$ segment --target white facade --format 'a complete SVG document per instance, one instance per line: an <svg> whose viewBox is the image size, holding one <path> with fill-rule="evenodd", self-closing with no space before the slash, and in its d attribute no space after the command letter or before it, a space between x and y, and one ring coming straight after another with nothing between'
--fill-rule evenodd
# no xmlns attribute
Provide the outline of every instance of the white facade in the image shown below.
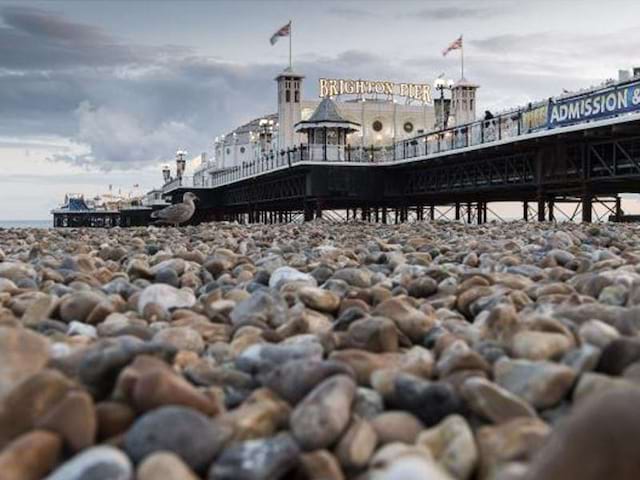
<svg viewBox="0 0 640 480"><path fill-rule="evenodd" d="M396 101L384 99L367 98L342 101L338 98L334 98L341 114L346 119L361 125L360 131L347 135L347 143L354 147L365 147L385 145L432 130L435 120L433 105L407 104ZM303 101L302 120L309 118L321 100Z"/></svg>
<svg viewBox="0 0 640 480"><path fill-rule="evenodd" d="M217 137L214 146L214 163L217 168L226 168L234 166L257 159L262 153L277 149L278 137L278 114L271 114L264 117L255 119L248 123L239 127L229 134L221 137Z"/></svg>
<svg viewBox="0 0 640 480"><path fill-rule="evenodd" d="M453 118L452 126L464 124L472 122L476 120L476 92L479 86L462 79L454 84L451 89L451 108L450 113Z"/></svg>
<svg viewBox="0 0 640 480"><path fill-rule="evenodd" d="M294 125L301 120L301 100L303 76L294 73L288 69L275 78L278 88L278 145L280 149L284 149L289 148L300 143L300 135L294 131Z"/></svg>

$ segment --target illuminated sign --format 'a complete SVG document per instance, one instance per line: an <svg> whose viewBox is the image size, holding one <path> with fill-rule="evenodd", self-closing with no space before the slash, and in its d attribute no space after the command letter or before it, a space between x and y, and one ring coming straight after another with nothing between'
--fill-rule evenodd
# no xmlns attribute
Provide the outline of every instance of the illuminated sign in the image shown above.
<svg viewBox="0 0 640 480"><path fill-rule="evenodd" d="M548 113L548 126L553 127L595 119L640 109L640 82L635 82L631 84L616 86L609 89L571 98L563 99L550 103Z"/></svg>
<svg viewBox="0 0 640 480"><path fill-rule="evenodd" d="M319 81L319 95L321 98L342 95L369 95L374 94L392 96L396 95L420 101L426 103L432 103L431 85L427 84L403 83L396 83L388 81L380 81L337 79L327 79L321 78Z"/></svg>
<svg viewBox="0 0 640 480"><path fill-rule="evenodd" d="M541 128L546 126L547 122L548 110L548 105L545 103L529 110L522 112L522 127L524 132L534 131Z"/></svg>

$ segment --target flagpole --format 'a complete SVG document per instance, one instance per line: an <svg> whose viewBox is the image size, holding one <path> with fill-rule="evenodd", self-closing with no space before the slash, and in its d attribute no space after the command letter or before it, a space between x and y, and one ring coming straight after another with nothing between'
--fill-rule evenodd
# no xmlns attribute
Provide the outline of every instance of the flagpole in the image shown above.
<svg viewBox="0 0 640 480"><path fill-rule="evenodd" d="M290 71L294 71L292 69L292 22L290 19L289 24L289 67Z"/></svg>

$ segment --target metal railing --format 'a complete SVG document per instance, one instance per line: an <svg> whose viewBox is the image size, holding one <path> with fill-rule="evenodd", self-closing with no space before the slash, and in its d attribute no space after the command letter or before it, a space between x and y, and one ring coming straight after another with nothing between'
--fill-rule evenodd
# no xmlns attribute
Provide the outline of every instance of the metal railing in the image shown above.
<svg viewBox="0 0 640 480"><path fill-rule="evenodd" d="M173 178L163 185L162 189L164 193L165 192L173 190L177 188L184 187L194 187L194 177L190 176L183 176L181 177Z"/></svg>
<svg viewBox="0 0 640 480"><path fill-rule="evenodd" d="M526 107L505 112L494 117L428 133L395 143L394 160L400 160L431 155L493 142L511 139L522 135L579 124L586 124L592 121L613 118L640 111L640 79L634 79L617 83L609 83L602 87L556 98L550 98L546 101L530 104ZM558 112L564 108L564 116ZM611 103L614 107L609 109Z"/></svg>
<svg viewBox="0 0 640 480"><path fill-rule="evenodd" d="M491 119L479 121L425 134L395 143L395 160L402 160L415 157L426 156L496 141L514 138L526 133L530 133L544 129L544 126L537 125L531 121L530 117L538 116L541 114L533 110L517 111L503 114ZM546 110L546 106L537 108Z"/></svg>
<svg viewBox="0 0 640 480"><path fill-rule="evenodd" d="M290 167L301 162L333 162L366 163L377 163L393 161L393 146L379 147L373 146L364 148L339 145L306 145L302 144L291 149L277 153L274 152L260 159L248 162L244 162L240 165L211 172L207 182L212 187L218 186L233 182L243 178L249 177L280 168Z"/></svg>

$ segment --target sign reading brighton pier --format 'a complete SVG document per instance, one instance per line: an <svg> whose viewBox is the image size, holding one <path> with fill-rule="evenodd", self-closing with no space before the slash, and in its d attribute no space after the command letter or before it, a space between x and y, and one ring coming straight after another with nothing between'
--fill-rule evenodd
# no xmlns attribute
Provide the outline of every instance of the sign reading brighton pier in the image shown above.
<svg viewBox="0 0 640 480"><path fill-rule="evenodd" d="M635 83L613 87L609 90L595 92L586 95L559 100L555 102L550 102L548 110L548 126L551 127L591 120L640 109L640 81Z"/></svg>
<svg viewBox="0 0 640 480"><path fill-rule="evenodd" d="M397 83L386 81L353 80L347 79L329 79L321 78L319 81L319 97L330 97L347 94L350 95L366 95L375 94L392 96L396 95L420 101L426 103L432 103L431 87L429 84Z"/></svg>

